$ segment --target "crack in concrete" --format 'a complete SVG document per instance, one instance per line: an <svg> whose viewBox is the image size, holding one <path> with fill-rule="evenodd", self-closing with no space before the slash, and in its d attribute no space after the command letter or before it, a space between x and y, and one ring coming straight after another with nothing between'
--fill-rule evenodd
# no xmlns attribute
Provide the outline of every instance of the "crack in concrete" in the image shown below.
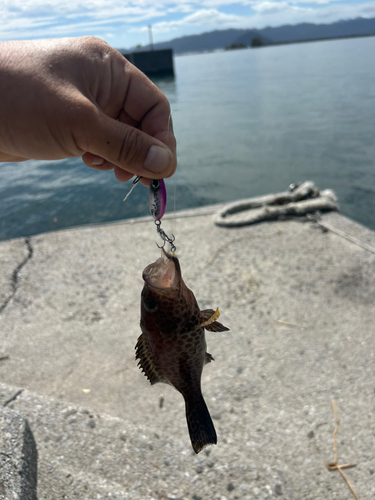
<svg viewBox="0 0 375 500"><path fill-rule="evenodd" d="M3 403L3 407L5 407L10 403L16 400L20 394L25 390L23 389L21 389L19 390Z"/></svg>
<svg viewBox="0 0 375 500"><path fill-rule="evenodd" d="M3 312L9 303L13 298L17 292L19 277L19 273L21 270L33 256L33 249L31 243L31 238L27 237L29 238L25 238L25 242L28 252L27 256L24 259L15 269L12 274L11 279L11 284L12 290L10 294L0 306L0 314Z"/></svg>

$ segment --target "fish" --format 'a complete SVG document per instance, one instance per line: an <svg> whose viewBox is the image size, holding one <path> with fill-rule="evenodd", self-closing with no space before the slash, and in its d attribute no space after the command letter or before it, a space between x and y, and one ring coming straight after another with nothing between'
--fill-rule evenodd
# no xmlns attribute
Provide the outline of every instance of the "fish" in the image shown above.
<svg viewBox="0 0 375 500"><path fill-rule="evenodd" d="M230 330L216 320L220 315L218 310L209 309L201 311L193 293L186 285L182 277L180 264L177 256L168 254L162 247L160 258L145 268L143 274L144 285L141 296L141 315L140 326L142 331L135 348L138 365L152 385L160 382L170 384L181 393L185 401L186 419L192 446L196 454L209 444L217 444L217 435L208 409L202 394L201 385L201 377L204 365L214 360L213 356L206 351L205 329L216 333Z"/></svg>

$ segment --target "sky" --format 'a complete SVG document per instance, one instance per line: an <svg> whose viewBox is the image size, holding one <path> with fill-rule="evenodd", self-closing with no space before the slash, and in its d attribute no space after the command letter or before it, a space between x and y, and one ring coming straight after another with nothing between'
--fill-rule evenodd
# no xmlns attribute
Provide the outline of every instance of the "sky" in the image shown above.
<svg viewBox="0 0 375 500"><path fill-rule="evenodd" d="M370 18L375 17L375 1L347 0L161 0L0 0L0 41L43 38L69 37L89 35L100 37L116 48L129 48L139 44L147 46L149 42L148 25L152 25L154 42L165 41L186 35L197 34L218 29L237 28L262 28L268 26L280 26L284 24L297 24L303 22L326 23L359 17Z"/></svg>

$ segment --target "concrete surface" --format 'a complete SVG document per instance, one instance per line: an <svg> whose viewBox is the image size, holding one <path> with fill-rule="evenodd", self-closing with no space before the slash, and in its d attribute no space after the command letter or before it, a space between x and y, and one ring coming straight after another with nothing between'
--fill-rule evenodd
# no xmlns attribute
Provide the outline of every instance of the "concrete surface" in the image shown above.
<svg viewBox="0 0 375 500"><path fill-rule="evenodd" d="M223 333L207 333L208 350L216 360L205 368L202 381L203 391L218 433L218 444L195 456L192 452L187 431L182 398L173 388L161 384L151 387L134 362L134 347L139 333L139 306L143 268L159 256L155 226L149 221L73 229L30 238L31 256L19 271L15 292L2 311L0 323L0 350L10 358L0 361L0 380L7 385L23 387L40 395L27 396L31 404L22 407L26 390L11 404L28 418L38 446L41 470L37 498L64 498L52 492L43 464L55 462L60 491L65 472L73 478L67 498L114 498L116 487L120 498L128 498L247 499L285 498L290 499L352 499L352 494L338 472L328 472L323 464L333 460L332 434L334 427L331 399L336 399L341 423L338 434L339 463L356 462L358 467L346 470L360 500L375 498L375 412L374 347L375 255L333 233L323 231L314 224L293 221L270 223L230 230L214 226L209 214L162 222L165 230L174 234L185 281L194 292L202 309L220 307L221 320L232 331ZM337 214L328 214L322 219L375 247L375 233ZM0 253L18 264L30 253L24 241L0 242ZM84 412L77 422L62 424L68 404L77 415L86 407L96 423L93 428ZM80 492L75 478L97 485L97 497ZM12 268L1 260L2 288L11 287ZM97 422L105 422L99 439ZM43 411L43 405L50 405L60 409ZM117 437L122 431L126 433L126 442ZM32 403L40 396L44 403Z"/></svg>
<svg viewBox="0 0 375 500"><path fill-rule="evenodd" d="M0 408L0 499L5 500L11 499L18 500L36 500L37 482L37 455L36 444L28 422L22 415L15 411ZM0 399L3 404L7 402Z"/></svg>
<svg viewBox="0 0 375 500"><path fill-rule="evenodd" d="M16 285L18 278L18 274L20 269L24 264L28 256L29 252L27 244L23 240L18 239L0 243L0 250L0 314L12 298L16 290Z"/></svg>

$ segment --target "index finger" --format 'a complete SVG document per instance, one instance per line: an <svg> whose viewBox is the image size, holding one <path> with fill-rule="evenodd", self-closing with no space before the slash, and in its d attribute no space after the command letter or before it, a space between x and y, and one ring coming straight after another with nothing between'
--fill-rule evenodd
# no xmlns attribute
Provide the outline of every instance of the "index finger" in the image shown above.
<svg viewBox="0 0 375 500"><path fill-rule="evenodd" d="M176 154L176 141L174 135L169 101L156 85L143 73L126 60L125 69L125 74L128 80L128 85L122 112L120 113L119 120L128 123L129 117L139 124L142 131L166 144L175 156Z"/></svg>

